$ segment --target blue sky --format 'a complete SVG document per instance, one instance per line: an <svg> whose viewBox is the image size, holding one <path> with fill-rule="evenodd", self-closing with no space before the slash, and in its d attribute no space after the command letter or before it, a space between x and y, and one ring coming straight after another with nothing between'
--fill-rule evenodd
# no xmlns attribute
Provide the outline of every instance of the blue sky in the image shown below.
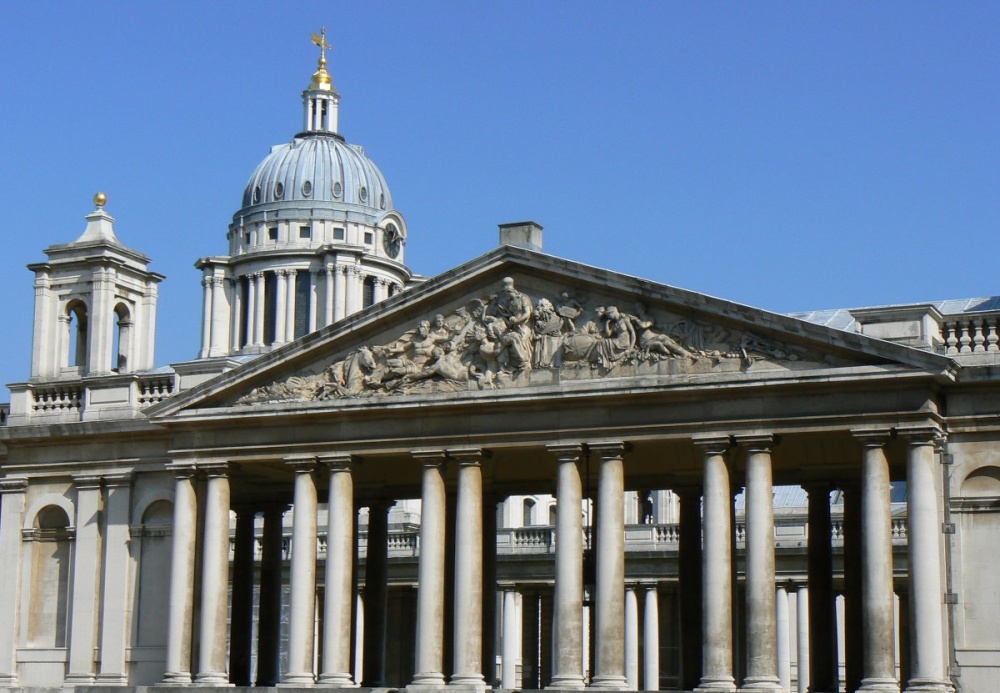
<svg viewBox="0 0 1000 693"><path fill-rule="evenodd" d="M1000 4L983 2L699 3L675 2L324 2L8 3L0 23L0 179L5 200L0 251L0 383L19 382L29 375L33 290L26 264L44 259L43 248L80 235L95 191L106 191L120 240L154 258L151 268L168 276L160 288L157 364L192 358L199 348L200 286L194 260L226 251L226 231L249 174L273 144L288 141L301 125L301 95L316 64L309 33L328 27L331 71L341 96L341 132L380 165L410 229L407 261L414 271L431 276L494 248L498 223L531 219L545 226L545 249L553 254L781 312L1000 294L996 255L1000 225Z"/></svg>

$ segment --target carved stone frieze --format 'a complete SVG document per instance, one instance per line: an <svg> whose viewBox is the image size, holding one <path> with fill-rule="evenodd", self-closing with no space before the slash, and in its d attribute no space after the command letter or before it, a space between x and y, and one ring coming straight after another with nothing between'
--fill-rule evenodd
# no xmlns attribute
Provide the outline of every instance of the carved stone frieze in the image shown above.
<svg viewBox="0 0 1000 693"><path fill-rule="evenodd" d="M551 384L563 381L648 375L673 375L741 371L755 367L790 367L828 360L822 356L743 330L667 314L652 317L642 302L627 309L615 305L597 306L567 290L556 295L531 297L517 289L512 278L503 278L498 293L473 299L453 311L429 317L387 343L360 346L339 361L256 388L237 400L237 404L301 401L506 388Z"/></svg>

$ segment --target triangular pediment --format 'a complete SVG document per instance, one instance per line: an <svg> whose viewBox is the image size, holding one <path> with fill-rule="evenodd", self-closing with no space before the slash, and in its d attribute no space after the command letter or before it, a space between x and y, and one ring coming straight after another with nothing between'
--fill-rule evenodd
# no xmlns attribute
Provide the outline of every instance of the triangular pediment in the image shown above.
<svg viewBox="0 0 1000 693"><path fill-rule="evenodd" d="M673 287L575 263L521 248L503 247L222 375L148 410L152 416L169 416L189 409L230 408L235 412L265 404L329 406L356 400L387 401L414 395L517 391L527 388L611 388L640 380L645 383L718 383L736 379L786 379L800 373L906 369L933 374L945 373L955 365L946 357L838 330Z"/></svg>

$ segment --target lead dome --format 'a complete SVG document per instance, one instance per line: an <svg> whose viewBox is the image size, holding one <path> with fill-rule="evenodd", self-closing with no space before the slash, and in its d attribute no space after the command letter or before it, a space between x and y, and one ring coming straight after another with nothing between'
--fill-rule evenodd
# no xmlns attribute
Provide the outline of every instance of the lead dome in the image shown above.
<svg viewBox="0 0 1000 693"><path fill-rule="evenodd" d="M312 132L299 134L289 143L273 147L271 153L259 164L250 177L243 194L242 208L236 216L252 214L257 207L293 202L328 203L375 216L393 208L391 195L384 176L372 160L366 156L361 146L348 144L337 134Z"/></svg>

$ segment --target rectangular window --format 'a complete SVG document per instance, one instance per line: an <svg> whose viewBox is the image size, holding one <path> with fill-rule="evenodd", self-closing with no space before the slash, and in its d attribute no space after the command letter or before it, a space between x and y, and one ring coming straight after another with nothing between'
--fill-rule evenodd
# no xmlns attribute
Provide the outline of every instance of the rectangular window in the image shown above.
<svg viewBox="0 0 1000 693"><path fill-rule="evenodd" d="M302 240L311 240L311 227L307 226L300 226L299 231L299 238Z"/></svg>
<svg viewBox="0 0 1000 693"><path fill-rule="evenodd" d="M345 228L334 228L334 240L344 241L346 237Z"/></svg>
<svg viewBox="0 0 1000 693"><path fill-rule="evenodd" d="M373 233L371 232L365 232L364 235L364 243L370 246L373 242Z"/></svg>
<svg viewBox="0 0 1000 693"><path fill-rule="evenodd" d="M248 276L243 276L239 278L240 303L240 331L239 342L241 347L247 346L250 341L250 336L248 330L248 325L250 313L249 290L249 284L252 278Z"/></svg>
<svg viewBox="0 0 1000 693"><path fill-rule="evenodd" d="M268 227L268 237L269 241L276 242L278 239L278 227Z"/></svg>
<svg viewBox="0 0 1000 693"><path fill-rule="evenodd" d="M265 345L269 345L274 342L276 337L277 303L277 276L272 272L265 272L264 299L264 341Z"/></svg>
<svg viewBox="0 0 1000 693"><path fill-rule="evenodd" d="M245 245L249 246L251 243L251 233L246 231L245 236Z"/></svg>
<svg viewBox="0 0 1000 693"><path fill-rule="evenodd" d="M294 287L295 295L294 338L296 339L303 336L308 333L311 295L311 276L309 271L298 270L295 275Z"/></svg>

